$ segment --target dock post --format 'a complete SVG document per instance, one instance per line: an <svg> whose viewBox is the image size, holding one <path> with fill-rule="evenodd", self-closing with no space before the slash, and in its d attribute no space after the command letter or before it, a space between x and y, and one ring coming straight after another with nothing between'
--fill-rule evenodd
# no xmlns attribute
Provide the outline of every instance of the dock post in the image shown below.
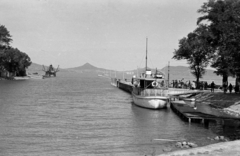
<svg viewBox="0 0 240 156"><path fill-rule="evenodd" d="M209 127L209 123L210 121L206 119L204 123L204 127L208 128Z"/></svg>

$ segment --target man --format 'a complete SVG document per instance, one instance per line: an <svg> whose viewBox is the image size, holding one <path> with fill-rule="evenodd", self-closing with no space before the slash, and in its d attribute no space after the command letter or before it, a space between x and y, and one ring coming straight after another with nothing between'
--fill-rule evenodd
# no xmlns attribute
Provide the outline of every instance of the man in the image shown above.
<svg viewBox="0 0 240 156"><path fill-rule="evenodd" d="M136 77L137 76L133 75L131 83L134 84L134 81Z"/></svg>
<svg viewBox="0 0 240 156"><path fill-rule="evenodd" d="M211 92L214 92L215 85L214 81L212 81L211 86Z"/></svg>
<svg viewBox="0 0 240 156"><path fill-rule="evenodd" d="M233 87L231 83L230 83L229 87L227 88L229 88L229 92L232 93L232 91Z"/></svg>

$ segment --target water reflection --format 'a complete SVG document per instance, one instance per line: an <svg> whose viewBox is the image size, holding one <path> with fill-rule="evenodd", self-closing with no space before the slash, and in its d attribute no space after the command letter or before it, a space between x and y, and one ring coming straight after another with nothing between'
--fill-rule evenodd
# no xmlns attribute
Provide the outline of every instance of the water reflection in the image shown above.
<svg viewBox="0 0 240 156"><path fill-rule="evenodd" d="M205 128L200 124L190 124L187 122L185 122L174 113L172 111L170 108L166 109L156 110L152 110L146 109L133 105L132 108L134 123L137 124L137 127L141 127L143 129L139 130L142 134L140 135L145 135L146 130L147 131L151 132L151 130L155 129L155 135L152 135L152 139L158 139L156 138L167 139L183 139L197 140L201 138L201 137L205 138L208 136L213 136L212 132ZM151 129L149 130L146 129Z"/></svg>
<svg viewBox="0 0 240 156"><path fill-rule="evenodd" d="M222 120L221 122L217 123L217 126L222 128L218 128L218 129L217 133L221 133L228 137L231 141L232 140L240 139L240 121L236 120ZM218 130L223 130L221 131Z"/></svg>
<svg viewBox="0 0 240 156"><path fill-rule="evenodd" d="M232 140L240 139L240 118L236 118L230 115L225 113L219 109L214 108L207 104L203 104L202 102L198 101L197 100L195 104L197 109L196 110L197 112L211 116L214 118L215 116L215 119L207 120L205 120L204 124L205 128L207 128L214 132L217 135L221 135L226 137ZM192 103L188 104L191 108ZM230 119L231 118L233 119Z"/></svg>

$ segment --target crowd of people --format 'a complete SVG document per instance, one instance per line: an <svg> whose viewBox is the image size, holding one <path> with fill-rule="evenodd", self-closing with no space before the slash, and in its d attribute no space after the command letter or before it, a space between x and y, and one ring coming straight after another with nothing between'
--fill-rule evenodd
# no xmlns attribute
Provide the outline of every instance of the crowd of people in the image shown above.
<svg viewBox="0 0 240 156"><path fill-rule="evenodd" d="M229 90L229 93L236 92L234 93L238 93L240 92L240 88L239 87L240 85L238 85L233 86L230 82L229 86L228 83L223 83L222 88L221 86L217 86L214 82L213 80L209 85L206 81L201 81L199 85L200 87L200 89L206 90L210 88L211 92L214 92L215 88L219 87L219 88L223 90L224 93L227 93ZM171 87L176 88L192 89L196 89L196 82L194 81L185 81L184 83L184 79L180 79L182 80L172 80Z"/></svg>
<svg viewBox="0 0 240 156"><path fill-rule="evenodd" d="M196 87L195 83L192 81L193 82L189 81L191 80L184 82L184 79L180 79L182 80L172 80L171 86L174 88L186 88L187 90L187 88L191 89L195 89Z"/></svg>
<svg viewBox="0 0 240 156"><path fill-rule="evenodd" d="M223 89L224 93L228 92L229 89L229 93L232 93L234 89L235 94L236 93L239 93L239 84L237 84L234 86L230 83L228 86L228 82L224 82L226 83L223 83Z"/></svg>

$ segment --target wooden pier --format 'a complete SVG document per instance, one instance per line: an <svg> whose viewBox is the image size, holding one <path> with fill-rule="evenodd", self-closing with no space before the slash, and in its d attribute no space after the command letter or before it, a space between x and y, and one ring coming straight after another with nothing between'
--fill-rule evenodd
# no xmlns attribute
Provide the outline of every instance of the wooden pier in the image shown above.
<svg viewBox="0 0 240 156"><path fill-rule="evenodd" d="M205 121L213 120L215 120L218 119L214 116L206 114L204 114L185 104L182 104L176 101L171 101L170 104L170 106L173 111L174 112L183 119L189 122L190 123L192 122L203 123L204 125Z"/></svg>
<svg viewBox="0 0 240 156"><path fill-rule="evenodd" d="M118 87L119 88L131 94L132 90L133 90L133 86L132 86L131 82L123 81L118 81L117 85Z"/></svg>
<svg viewBox="0 0 240 156"><path fill-rule="evenodd" d="M207 125L209 122L210 121L214 121L221 120L223 124L224 122L224 120L239 120L240 122L240 118L234 117L227 114L218 113L220 114L218 116L211 114L205 113L197 110L192 107L188 106L190 105L182 104L181 102L177 101L171 101L170 104L171 109L180 117L184 120L189 122L189 123L193 122L200 123ZM217 111L219 110L214 110Z"/></svg>
<svg viewBox="0 0 240 156"><path fill-rule="evenodd" d="M185 94L189 92L194 94L194 92L193 91L178 89L170 89L169 92L170 99L174 99L174 100L170 100L170 107L173 111L175 113L184 120L190 123L194 122L197 123L201 123L205 125L206 126L208 125L209 121L214 121L221 120L224 124L224 120L236 120L240 121L240 117L234 117L230 115L221 113L219 110L215 110L212 114L208 112L200 111L198 109L194 109L194 107L188 104L186 104L186 101L184 102L180 100L179 101L179 96L175 96L178 95L181 93ZM114 78L111 83L112 85L117 87L131 94L133 87L133 85L129 82L127 81ZM200 93L200 91L196 91L196 95L198 93Z"/></svg>
<svg viewBox="0 0 240 156"><path fill-rule="evenodd" d="M111 85L112 85L119 88L120 89L125 91L131 94L131 93L133 89L133 84L132 86L131 82L124 80L113 78L111 80Z"/></svg>

